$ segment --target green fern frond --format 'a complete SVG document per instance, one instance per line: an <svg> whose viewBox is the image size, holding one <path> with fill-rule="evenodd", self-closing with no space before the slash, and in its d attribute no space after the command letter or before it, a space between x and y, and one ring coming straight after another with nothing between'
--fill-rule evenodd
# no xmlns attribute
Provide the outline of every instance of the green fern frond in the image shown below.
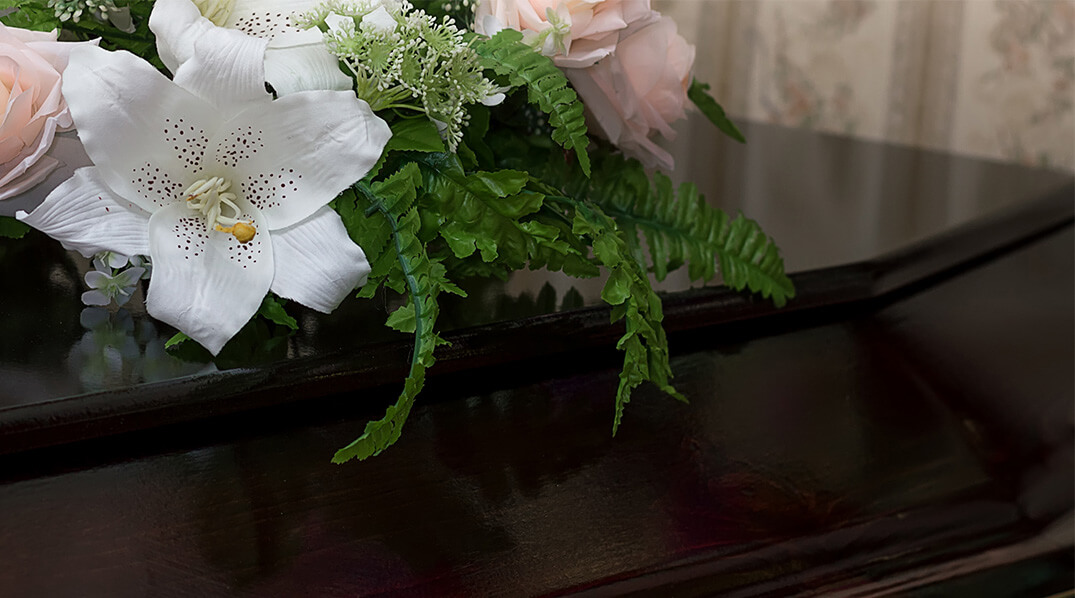
<svg viewBox="0 0 1075 598"><path fill-rule="evenodd" d="M368 219L382 220L389 229L392 250L386 251L396 262L408 296L407 313L389 316L389 325L414 332L415 342L409 371L403 390L396 403L388 408L383 419L369 422L361 436L335 454L332 461L339 464L356 458L361 460L380 453L399 439L403 426L424 383L426 369L434 363L434 348L443 342L433 330L439 311L437 295L446 285L443 268L429 259L424 245L418 237L421 223L414 201L422 177L417 165L410 163L384 182L368 185L363 181L355 186L358 191L356 205ZM384 274L379 282L389 283L389 274ZM378 283L372 281L366 285L376 287Z"/></svg>
<svg viewBox="0 0 1075 598"><path fill-rule="evenodd" d="M787 300L795 296L794 286L784 272L783 261L776 246L756 222L740 214L729 222L726 214L718 211L720 225L714 228L720 231L712 238L719 247L718 253L721 269L725 284L737 290L747 288L766 297L770 297L776 307L783 307Z"/></svg>
<svg viewBox="0 0 1075 598"><path fill-rule="evenodd" d="M650 186L640 165L616 157L603 162L594 176L595 184L590 196L626 231L627 245L633 255L640 256L643 252L639 236L645 237L654 274L658 280L663 280L668 272L687 263L690 280L711 280L715 275L715 266L718 262L725 284L737 290L747 289L772 300L778 308L795 295L794 286L786 275L779 249L756 222L740 215L733 219L721 210L709 206L693 184L683 183L676 192L670 179L657 172Z"/></svg>
<svg viewBox="0 0 1075 598"><path fill-rule="evenodd" d="M583 106L561 70L548 58L522 42L522 33L505 28L490 39L476 41L472 47L484 60L484 66L507 78L513 87L526 87L529 101L549 115L549 123L553 128L552 138L564 148L574 150L579 163L586 175L590 175L590 161L586 149L589 142L583 111Z"/></svg>
<svg viewBox="0 0 1075 598"><path fill-rule="evenodd" d="M535 255L542 254L547 262L552 259L548 252L564 254L570 250L569 244L558 238L559 231L533 216L541 209L544 195L524 190L530 176L524 172L509 170L465 172L458 156L451 154L426 154L417 158L424 177L427 192L423 199L424 205L441 216L438 232L458 259L468 258L477 252L485 263L494 263L508 271L524 267Z"/></svg>
<svg viewBox="0 0 1075 598"><path fill-rule="evenodd" d="M609 270L609 277L602 292L602 298L613 306L612 320L626 319L626 332L618 341L617 348L624 352L624 363L619 377L612 433L616 434L626 405L629 401L632 391L644 381L651 381L663 391L676 399L686 402L686 398L670 384L671 370L666 336L662 326L663 314L660 299L653 290L643 265L634 259L627 250L627 244L615 221L595 205L574 202L575 214L573 229L576 235L589 237L592 242L593 252L598 261Z"/></svg>

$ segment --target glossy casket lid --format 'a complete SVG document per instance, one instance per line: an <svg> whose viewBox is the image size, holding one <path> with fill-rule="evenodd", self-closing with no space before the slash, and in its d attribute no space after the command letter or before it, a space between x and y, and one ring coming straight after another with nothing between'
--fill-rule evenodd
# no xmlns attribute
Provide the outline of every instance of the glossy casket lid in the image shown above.
<svg viewBox="0 0 1075 598"><path fill-rule="evenodd" d="M666 298L666 326L673 331L748 319L792 317L794 313L879 299L1071 220L1072 177L1067 174L766 125L746 124L746 146L714 134L690 134L708 126L696 115L684 126L675 179L695 181L711 203L731 213L742 210L777 240L800 294L783 310L718 285L692 289L684 273L673 273L659 288L674 293ZM348 301L329 317L293 306L302 329L289 339L264 330L212 361L179 359L162 348L174 331L145 315L139 294L121 311L85 308L79 301L88 261L34 232L21 241L0 240L0 271L6 280L0 302L0 379L0 452L327 395L398 382L405 376L410 339L387 330L382 322L394 298ZM507 281L471 281L465 302L446 297L440 323L453 345L441 351L432 375L510 362L589 347L611 347L618 335L599 299L600 280L577 281L554 273L520 271ZM49 190L46 184L0 209L29 208ZM69 166L79 165L79 146L68 137L60 148L70 154Z"/></svg>

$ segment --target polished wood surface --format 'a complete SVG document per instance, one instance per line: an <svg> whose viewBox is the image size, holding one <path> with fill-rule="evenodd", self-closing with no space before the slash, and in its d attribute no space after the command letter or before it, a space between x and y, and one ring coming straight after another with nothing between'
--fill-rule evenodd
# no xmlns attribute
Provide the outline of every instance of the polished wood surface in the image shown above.
<svg viewBox="0 0 1075 598"><path fill-rule="evenodd" d="M699 138L680 161L679 177L695 177L710 201L728 211L746 210L780 241L799 294L784 310L716 285L687 291L687 280L674 275L664 283L666 327L673 330L740 320L777 319L883 299L891 294L951 275L954 270L1066 225L1072 220L1075 182L1065 174L764 125L745 126L750 142L746 147L713 135ZM79 300L88 263L36 232L24 240L0 240L0 270L10 282L0 300L0 378L0 454L298 401L317 400L344 392L364 392L379 385L397 383L405 376L411 340L382 326L391 298L347 302L329 317L291 305L302 325L293 337L263 326L249 330L213 361L194 349L176 357L163 349L173 330L147 316L138 295L121 311L82 307ZM507 282L469 281L466 301L445 297L440 324L452 346L441 348L432 375L533 359L579 349L609 347L621 333L608 325L608 310L600 300L600 280L578 281L523 270ZM809 159L781 161L777 157L795 154ZM706 169L698 167L699 156L710 156Z"/></svg>
<svg viewBox="0 0 1075 598"><path fill-rule="evenodd" d="M1033 576L1020 569L1001 579L1013 593L1044 596L1071 581L1071 510L1073 238L1070 228L878 311L764 334L728 324L679 335L674 367L679 386L693 401L685 406L644 390L634 400L617 439L608 433L615 368L566 367L562 360L539 360L470 378L436 377L398 446L370 462L333 467L327 458L388 395L383 393L324 402L319 413L285 407L5 457L3 467L0 583L8 595L196 596L515 595L652 592L656 595L808 595L876 588L908 570L932 571L951 559L986 553L993 557L966 571L996 570L997 564L1036 568ZM943 576L937 582L955 583L965 576Z"/></svg>
<svg viewBox="0 0 1075 598"><path fill-rule="evenodd" d="M5 343L6 380L8 393L24 364L56 363L83 376L143 364L127 386L37 402L40 411L22 444L13 428L0 467L0 591L4 596L426 596L613 595L698 596L891 595L1048 596L1072 589L1073 568L1075 248L1067 177L1016 169L1033 193L964 227L946 227L891 250L796 275L808 305L778 313L715 288L683 292L668 298L675 383L692 401L686 406L645 387L632 399L617 438L609 436L618 363L605 313L587 300L535 293L527 300L496 301L503 289L488 288L486 322L458 315L454 330L460 345L428 384L398 445L369 462L332 466L328 458L395 397L406 344L390 339L320 353L299 339L281 361L204 373L164 372L163 382L144 384L148 334L137 317L84 322L70 296L19 300L27 321L4 312L5 339L34 338L41 321L77 344ZM139 358L92 370L93 329L136 340ZM63 272L66 255L54 254L59 273L2 257L6 268L59 285L78 276ZM66 441L48 417L70 417L69 403L79 396L88 401ZM217 409L203 399L224 384L237 403ZM146 397L161 397L184 416L178 418ZM323 348L342 342L324 327ZM123 413L108 404L109 395L128 407Z"/></svg>

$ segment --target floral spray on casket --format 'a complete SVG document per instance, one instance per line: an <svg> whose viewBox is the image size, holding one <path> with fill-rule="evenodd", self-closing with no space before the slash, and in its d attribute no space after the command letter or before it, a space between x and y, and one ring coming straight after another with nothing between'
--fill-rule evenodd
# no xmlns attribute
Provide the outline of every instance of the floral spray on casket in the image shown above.
<svg viewBox="0 0 1075 598"><path fill-rule="evenodd" d="M608 276L601 295L627 327L617 346L625 355L612 417L614 434L633 389L648 380L675 398L659 299L650 283L686 263L691 280L711 280L719 271L727 285L761 294L779 306L795 294L776 247L755 222L711 208L689 183L676 188L659 170L672 170L673 158L657 141L674 137L672 125L692 102L726 135L743 138L702 84L690 79L694 50L646 0L304 1L157 0L153 2L17 0L4 22L29 29L63 31L74 38L100 41L72 49L61 87L76 129L94 165L77 171L36 209L17 218L86 256L129 256L149 278L147 313L180 330L170 343L197 342L216 355L253 316L295 326L281 307L285 299L328 313L356 290L361 299L386 288L406 298L387 318L388 327L415 335L410 369L398 402L332 459L337 462L376 455L397 440L442 341L436 332L440 293L465 294L455 281L467 276L502 277L523 267L548 269L576 277ZM91 298L98 303L123 294L121 279L99 277Z"/></svg>

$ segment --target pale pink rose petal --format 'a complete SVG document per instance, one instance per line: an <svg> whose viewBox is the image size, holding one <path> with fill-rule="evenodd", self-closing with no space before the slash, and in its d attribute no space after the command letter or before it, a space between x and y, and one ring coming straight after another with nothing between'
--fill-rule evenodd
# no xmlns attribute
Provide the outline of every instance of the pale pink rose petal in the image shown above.
<svg viewBox="0 0 1075 598"><path fill-rule="evenodd" d="M57 162L46 156L56 132L72 127L72 119L62 95L62 71L66 67L71 47L96 42L64 43L56 42L56 33L33 32L0 25L0 97L4 111L0 125L0 199L6 199L24 191L44 178L56 166Z"/></svg>
<svg viewBox="0 0 1075 598"><path fill-rule="evenodd" d="M3 122L0 126L0 160L4 162L12 159L26 144L21 135L22 131L29 123L33 115L32 91L22 91L21 93L13 94L9 101Z"/></svg>
<svg viewBox="0 0 1075 598"><path fill-rule="evenodd" d="M674 22L670 18L651 15L637 21L622 32L614 53L587 68L567 68L565 72L586 107L592 131L606 138L627 155L638 159L648 167L672 170L674 163L671 155L654 142L657 135L672 140L676 134L670 123L685 117L686 93L694 57L694 48L678 35Z"/></svg>
<svg viewBox="0 0 1075 598"><path fill-rule="evenodd" d="M41 31L35 31L11 27L4 27L0 32L0 44L5 44L14 41L21 42L27 44L34 42L56 42L58 35L58 31L45 32Z"/></svg>
<svg viewBox="0 0 1075 598"><path fill-rule="evenodd" d="M637 21L652 19L649 0L481 0L475 10L475 29L478 33L492 36L501 26L523 32L525 42L535 45L544 54L553 58L554 62L562 68L582 68L591 66L614 51L621 32L625 31ZM568 35L555 40L548 30L552 27L547 14L551 9L557 19L571 27Z"/></svg>
<svg viewBox="0 0 1075 598"><path fill-rule="evenodd" d="M592 131L611 141L614 145L618 145L625 127L624 108L612 84L609 60L584 69L565 69L565 74L584 103L589 118Z"/></svg>
<svg viewBox="0 0 1075 598"><path fill-rule="evenodd" d="M50 173L61 165L60 161L47 155L36 155L35 159L28 158L22 161L31 164L19 175L13 175L21 164L7 171L8 175L0 179L0 200L8 199L24 192L45 180ZM6 170L9 165L5 164L1 167Z"/></svg>
<svg viewBox="0 0 1075 598"><path fill-rule="evenodd" d="M584 68L592 65L612 53L619 35L614 32L598 39L585 39L572 41L569 54L556 56L553 59L555 64L561 68Z"/></svg>

